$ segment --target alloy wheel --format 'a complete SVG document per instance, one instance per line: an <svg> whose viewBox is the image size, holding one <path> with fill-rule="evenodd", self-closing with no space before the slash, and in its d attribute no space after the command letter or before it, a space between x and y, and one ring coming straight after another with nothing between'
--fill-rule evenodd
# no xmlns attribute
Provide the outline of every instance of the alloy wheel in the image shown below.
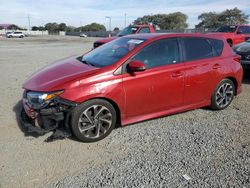
<svg viewBox="0 0 250 188"><path fill-rule="evenodd" d="M112 115L109 109L106 107L102 105L92 105L83 111L79 118L78 125L79 130L82 135L88 138L97 138L101 136L107 132L111 126L112 124Z"/></svg>
<svg viewBox="0 0 250 188"><path fill-rule="evenodd" d="M222 84L219 88L216 93L216 104L221 108L223 108L230 104L234 96L234 92L233 87L230 83L226 83Z"/></svg>

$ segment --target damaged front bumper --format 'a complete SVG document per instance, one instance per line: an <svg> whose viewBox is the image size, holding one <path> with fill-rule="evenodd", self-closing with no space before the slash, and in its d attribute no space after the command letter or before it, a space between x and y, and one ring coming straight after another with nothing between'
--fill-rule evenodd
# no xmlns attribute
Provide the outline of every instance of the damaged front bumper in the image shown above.
<svg viewBox="0 0 250 188"><path fill-rule="evenodd" d="M34 133L38 136L43 135L51 131L60 130L66 138L67 137L71 135L71 132L69 126L69 117L71 112L73 108L77 106L79 104L69 101L65 100L59 97L57 97L50 102L50 104L43 108L39 109L35 109L31 107L32 105L28 102L27 98L23 98L22 102L23 106L23 109L21 115L22 123L28 133Z"/></svg>

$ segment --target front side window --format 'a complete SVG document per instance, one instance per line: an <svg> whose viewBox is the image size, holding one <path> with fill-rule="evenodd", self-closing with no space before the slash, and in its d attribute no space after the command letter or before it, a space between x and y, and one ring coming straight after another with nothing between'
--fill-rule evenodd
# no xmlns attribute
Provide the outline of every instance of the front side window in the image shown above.
<svg viewBox="0 0 250 188"><path fill-rule="evenodd" d="M122 37L107 43L99 47L88 53L82 57L82 62L86 64L98 67L102 67L114 64L116 62L123 57L139 45L143 43L146 39L136 39L124 37Z"/></svg>
<svg viewBox="0 0 250 188"><path fill-rule="evenodd" d="M146 28L142 28L139 32L140 33L150 33L150 32L149 28L145 27Z"/></svg>
<svg viewBox="0 0 250 188"><path fill-rule="evenodd" d="M214 56L213 52L212 47L208 42L207 39L203 38L197 38L190 37L186 38L183 38L185 53L185 61L189 61L201 59L212 57Z"/></svg>
<svg viewBox="0 0 250 188"><path fill-rule="evenodd" d="M250 34L250 27L248 26L240 26L238 32L239 32L243 34Z"/></svg>
<svg viewBox="0 0 250 188"><path fill-rule="evenodd" d="M173 38L169 39L164 39L156 41L149 45L144 48L131 59L133 60L137 60L145 63L146 68L151 68L164 65L173 64L179 62L180 62L180 56L179 51L178 42L176 38Z"/></svg>

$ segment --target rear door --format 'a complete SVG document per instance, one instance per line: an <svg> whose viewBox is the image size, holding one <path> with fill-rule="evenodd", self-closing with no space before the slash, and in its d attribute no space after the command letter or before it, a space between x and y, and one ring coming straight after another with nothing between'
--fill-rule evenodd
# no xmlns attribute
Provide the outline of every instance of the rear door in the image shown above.
<svg viewBox="0 0 250 188"><path fill-rule="evenodd" d="M205 38L195 37L188 37L182 38L184 53L183 51L184 56L185 76L185 81L184 104L186 105L190 105L202 103L206 101L210 100L211 95L218 80L217 73L221 67L221 63L219 59L214 55L217 53L213 48L211 43L212 42ZM222 52L220 51L218 54ZM223 46L223 41L222 44Z"/></svg>
<svg viewBox="0 0 250 188"><path fill-rule="evenodd" d="M131 59L133 60L138 60L145 63L146 67L146 70L142 72L137 72L133 74L128 73L123 75L123 85L126 98L126 113L128 117L144 115L158 112L172 108L180 107L183 103L184 77L184 68L183 63L180 63L180 51L177 38L171 38L169 39L163 39L156 41L145 47Z"/></svg>

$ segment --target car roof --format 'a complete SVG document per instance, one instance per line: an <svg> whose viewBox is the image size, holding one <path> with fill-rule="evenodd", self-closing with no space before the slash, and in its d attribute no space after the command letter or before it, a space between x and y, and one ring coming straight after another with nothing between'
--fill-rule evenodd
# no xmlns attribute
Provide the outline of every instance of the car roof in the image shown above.
<svg viewBox="0 0 250 188"><path fill-rule="evenodd" d="M123 37L137 39L142 39L146 40L151 39L166 38L175 37L194 37L211 38L222 39L222 37L218 36L208 35L210 34L193 33L149 33L145 34L139 34L127 35Z"/></svg>
<svg viewBox="0 0 250 188"><path fill-rule="evenodd" d="M147 24L144 24L140 25L130 25L133 27L151 27L152 25Z"/></svg>

